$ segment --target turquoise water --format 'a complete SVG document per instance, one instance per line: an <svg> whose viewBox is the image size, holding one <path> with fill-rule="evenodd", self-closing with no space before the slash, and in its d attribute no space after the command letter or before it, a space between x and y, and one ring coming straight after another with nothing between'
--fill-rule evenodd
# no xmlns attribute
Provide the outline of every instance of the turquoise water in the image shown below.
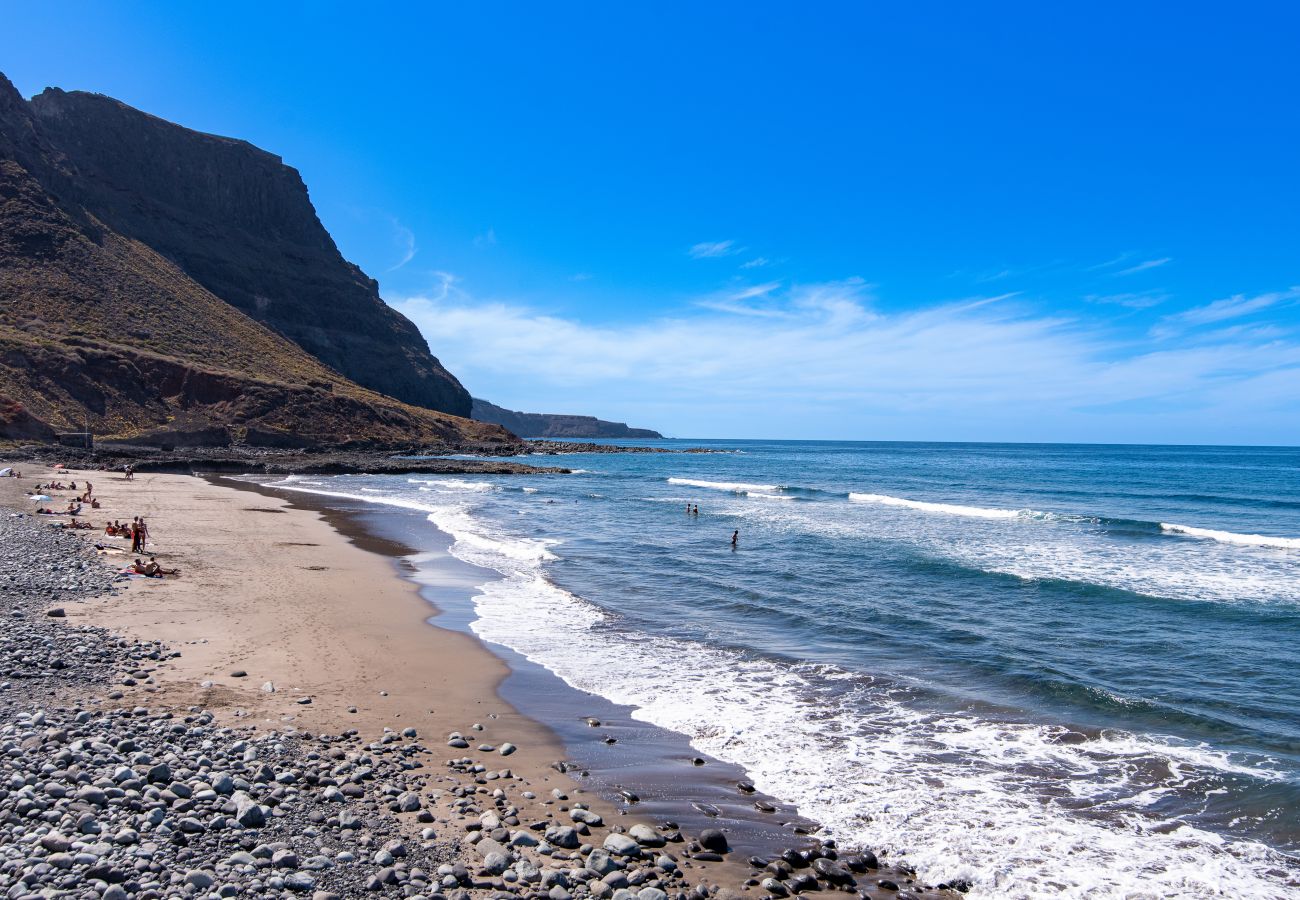
<svg viewBox="0 0 1300 900"><path fill-rule="evenodd" d="M798 806L838 838L902 855L930 881L967 878L983 896L1297 896L1300 880L1300 449L760 442L661 442L664 447L702 446L726 452L703 454L578 455L556 461L580 470L575 476L298 478L291 486L419 509L454 538L453 553L505 576L484 585L475 601L478 634L540 663L573 685L636 708L638 717L688 735L698 749L745 767L762 790Z"/></svg>

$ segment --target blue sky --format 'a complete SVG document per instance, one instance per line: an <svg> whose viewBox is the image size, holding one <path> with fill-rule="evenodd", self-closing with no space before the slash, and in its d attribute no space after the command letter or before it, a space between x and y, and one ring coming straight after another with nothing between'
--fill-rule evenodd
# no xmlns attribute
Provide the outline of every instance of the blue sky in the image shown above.
<svg viewBox="0 0 1300 900"><path fill-rule="evenodd" d="M0 67L27 96L49 85L98 91L189 127L248 139L301 170L322 219L346 255L379 280L384 297L419 323L435 351L475 394L517 409L592 413L687 436L1255 443L1300 444L1300 71L1295 64L1300 8L1292 4L949 4L482 4L367 7L324 4L31 4L7 10Z"/></svg>

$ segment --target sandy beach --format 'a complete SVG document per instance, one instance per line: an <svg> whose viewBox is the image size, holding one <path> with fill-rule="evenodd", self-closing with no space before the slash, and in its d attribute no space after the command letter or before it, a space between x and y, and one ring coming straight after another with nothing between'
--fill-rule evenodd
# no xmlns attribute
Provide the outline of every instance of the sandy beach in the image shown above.
<svg viewBox="0 0 1300 900"><path fill-rule="evenodd" d="M566 750L555 734L501 699L497 691L509 668L472 636L430 625L434 610L399 570L398 547L385 547L381 538L344 534L324 514L252 486L174 474L67 473L27 464L22 480L0 479L0 502L19 509L35 480L91 481L102 506L92 512L96 530L77 532L115 571L130 564L129 539L105 537L102 522L142 516L150 526L148 553L179 577L121 579L125 589L66 609L67 621L178 649L180 654L115 687L121 703L208 711L222 724L260 734L356 734L362 742L418 734L423 746L412 782L420 788L422 807L400 815L409 831L434 837L423 825L441 827L480 878L469 887L507 890L514 879L493 861L484 869L488 845L524 859L538 839L574 827L574 859L625 840L627 831L648 841L643 851L662 868L632 868L629 885L619 871L608 879L610 890L573 878L573 886L592 896L672 882L701 896L749 889L773 874L744 859L716 837L680 836L674 822L638 820L634 807L597 796L561 771ZM478 784L499 792L498 808L508 803L508 821L538 836L497 848L511 839L485 826L481 811L464 799ZM568 853L542 840L545 854L567 859ZM51 492L61 507L71 491Z"/></svg>

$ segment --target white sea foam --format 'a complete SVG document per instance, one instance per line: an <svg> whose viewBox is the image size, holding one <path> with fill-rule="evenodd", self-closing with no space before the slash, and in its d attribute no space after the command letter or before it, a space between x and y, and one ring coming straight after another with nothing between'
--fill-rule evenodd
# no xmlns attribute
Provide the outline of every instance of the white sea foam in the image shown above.
<svg viewBox="0 0 1300 900"><path fill-rule="evenodd" d="M497 558L538 563L559 558L549 549L560 542L501 536L488 536L467 526L468 513L461 503L436 504L399 495L328 490L304 487L286 480L269 485L289 490L391 506L424 512L434 525L490 558Z"/></svg>
<svg viewBox="0 0 1300 900"><path fill-rule="evenodd" d="M1029 580L1061 579L1179 600L1219 602L1300 602L1300 591L1290 554L1245 554L1230 545L1207 541L1158 540L1139 542L1115 542L1102 535L1075 529L1022 529L1017 519L928 515L911 516L907 507L886 505L895 515L854 515L823 504L755 504L738 513L769 528L818 534L840 540L876 540L908 543L937 558L953 560L961 565ZM1076 521L1071 517L1048 513L1041 518ZM907 523L899 523L898 516L908 516ZM978 537L970 530L979 526Z"/></svg>
<svg viewBox="0 0 1300 900"><path fill-rule="evenodd" d="M683 486L688 486L734 493L748 493L753 492L776 493L783 489L778 485L737 482L720 482L674 477L668 477L666 483Z"/></svg>
<svg viewBox="0 0 1300 900"><path fill-rule="evenodd" d="M1231 841L1189 826L1147 819L1140 811L1176 785L1174 780L1152 791L1131 784L1133 770L1153 760L1168 760L1170 769L1243 768L1206 747L1166 745L1131 735L1114 735L1076 745L1055 740L1063 729L987 722L972 717L923 715L866 682L846 694L841 684L855 676L814 666L790 667L697 643L621 633L601 610L550 583L541 573L498 564L506 579L484 585L476 599L475 632L545 666L574 686L635 708L634 717L685 734L699 751L743 766L762 790L794 804L840 840L902 853L929 883L965 877L975 884L974 897L1198 897L1216 893L1281 900L1289 890L1266 870L1282 864L1280 855L1258 844ZM1079 811L1093 802L1107 802L1125 814L1123 823L1106 823ZM1071 798L1047 799L1063 781L1075 792ZM471 551L470 561L489 562Z"/></svg>
<svg viewBox="0 0 1300 900"><path fill-rule="evenodd" d="M1216 541L1223 543L1247 546L1288 549L1300 549L1300 538L1292 538L1264 535L1246 534L1167 523L1160 523L1160 528L1167 533Z"/></svg>
<svg viewBox="0 0 1300 900"><path fill-rule="evenodd" d="M472 481L449 478L445 479L408 479L408 483L425 485L436 490L447 491L466 491L482 493L495 490L498 486L490 482Z"/></svg>
<svg viewBox="0 0 1300 900"><path fill-rule="evenodd" d="M1047 514L1032 510L1016 510L978 507L911 500L887 495L864 493L849 493L849 500L855 502L870 502L889 506L902 507L928 512L991 519L1007 519L1041 517Z"/></svg>

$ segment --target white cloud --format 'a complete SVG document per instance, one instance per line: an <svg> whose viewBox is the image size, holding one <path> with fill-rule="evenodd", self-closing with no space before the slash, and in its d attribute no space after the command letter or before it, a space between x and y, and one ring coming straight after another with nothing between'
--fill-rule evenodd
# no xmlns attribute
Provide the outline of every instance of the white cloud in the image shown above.
<svg viewBox="0 0 1300 900"><path fill-rule="evenodd" d="M758 256L741 264L740 269L746 269L759 268L767 266L771 264L771 261L765 257Z"/></svg>
<svg viewBox="0 0 1300 900"><path fill-rule="evenodd" d="M1126 268L1115 273L1115 277L1126 276L1157 268L1165 265L1172 261L1172 257L1163 257L1165 258L1152 259L1143 261L1137 264Z"/></svg>
<svg viewBox="0 0 1300 900"><path fill-rule="evenodd" d="M694 259L714 258L730 256L742 252L743 248L737 247L735 240L724 240L722 241L697 243L688 249L687 254Z"/></svg>
<svg viewBox="0 0 1300 900"><path fill-rule="evenodd" d="M1158 305L1169 299L1169 295L1162 291L1145 291L1100 295L1094 294L1083 297L1087 302L1111 305L1116 305L1138 310L1145 309Z"/></svg>
<svg viewBox="0 0 1300 900"><path fill-rule="evenodd" d="M487 231L475 237L473 242L475 246L481 249L497 245L498 241L494 228L489 227Z"/></svg>
<svg viewBox="0 0 1300 900"><path fill-rule="evenodd" d="M1166 317L1166 322L1193 326L1217 322L1252 314L1282 302L1300 297L1300 287L1294 287L1285 291L1271 292L1249 297L1240 294L1225 298Z"/></svg>
<svg viewBox="0 0 1300 900"><path fill-rule="evenodd" d="M838 282L783 286L775 282L704 299L682 314L604 324L581 321L513 303L479 301L461 292L453 280L443 280L432 294L395 300L394 305L418 324L436 353L477 394L518 409L543 408L595 414L687 435L778 435L812 437L995 439L1176 439L1159 429L1176 410L1194 410L1186 428L1205 421L1224 428L1251 411L1274 423L1279 405L1294 409L1298 399L1279 390L1233 401L1231 385L1291 384L1300 368L1300 345L1245 332L1189 347L1140 346L1120 341L1097 325L1034 313L1011 295L969 298L905 312L884 313L874 309L869 285L857 278ZM1149 431L1126 435L1097 430L1123 418L1097 409L1142 404L1131 423Z"/></svg>

